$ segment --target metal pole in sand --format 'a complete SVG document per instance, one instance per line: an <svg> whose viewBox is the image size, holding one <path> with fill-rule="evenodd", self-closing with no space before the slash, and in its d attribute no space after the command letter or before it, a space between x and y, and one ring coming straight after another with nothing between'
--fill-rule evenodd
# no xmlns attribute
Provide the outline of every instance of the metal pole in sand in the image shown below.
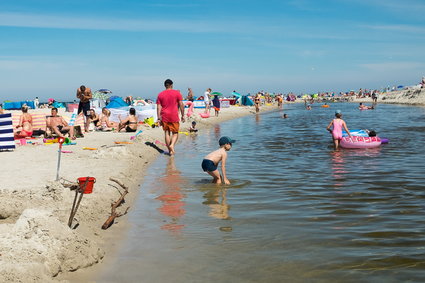
<svg viewBox="0 0 425 283"><path fill-rule="evenodd" d="M58 156L57 170L56 177L56 181L60 180L59 179L59 175L60 165L61 158L62 146L65 140L65 138L63 137L59 137L58 140L59 145Z"/></svg>

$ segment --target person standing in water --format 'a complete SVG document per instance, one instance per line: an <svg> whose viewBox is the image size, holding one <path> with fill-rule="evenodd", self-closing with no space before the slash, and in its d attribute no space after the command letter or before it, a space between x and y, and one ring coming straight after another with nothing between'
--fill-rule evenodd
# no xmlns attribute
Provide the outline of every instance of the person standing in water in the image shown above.
<svg viewBox="0 0 425 283"><path fill-rule="evenodd" d="M254 99L255 106L256 112L257 114L260 110L260 106L261 100L260 93L257 93Z"/></svg>
<svg viewBox="0 0 425 283"><path fill-rule="evenodd" d="M236 142L236 141L228 137L224 136L219 139L219 144L220 148L212 152L205 156L202 162L201 166L204 172L206 172L213 177L212 183L221 184L224 182L224 184L229 185L230 181L227 179L226 170L227 152L232 148L232 144ZM220 173L217 168L221 161L221 165L222 177Z"/></svg>
<svg viewBox="0 0 425 283"><path fill-rule="evenodd" d="M174 147L178 140L179 126L180 126L179 109L181 113L181 122L185 122L184 113L184 105L182 101L183 99L181 94L179 90L173 90L173 80L168 79L164 82L165 90L158 94L157 101L157 110L158 122L163 128L165 135L165 143L169 151L170 155L175 155Z"/></svg>
<svg viewBox="0 0 425 283"><path fill-rule="evenodd" d="M333 119L330 123L327 128L327 130L331 132L332 134L334 145L336 151L339 147L340 142L342 138L342 131L343 127L344 129L351 138L351 135L346 125L345 121L341 119L342 115L341 110L336 110L335 115L336 119ZM331 129L332 126L332 131Z"/></svg>

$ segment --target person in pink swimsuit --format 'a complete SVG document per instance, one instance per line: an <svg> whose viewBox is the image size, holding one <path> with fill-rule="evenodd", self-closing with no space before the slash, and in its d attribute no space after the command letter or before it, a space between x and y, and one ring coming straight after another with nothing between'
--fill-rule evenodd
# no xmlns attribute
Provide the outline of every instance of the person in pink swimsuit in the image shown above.
<svg viewBox="0 0 425 283"><path fill-rule="evenodd" d="M345 121L341 119L342 115L341 110L336 110L335 115L336 119L333 119L330 123L327 128L327 130L331 132L333 137L334 145L336 151L339 147L340 140L342 139L342 131L343 127L344 129L348 134L351 138L351 135L346 125ZM332 126L332 131L331 129Z"/></svg>

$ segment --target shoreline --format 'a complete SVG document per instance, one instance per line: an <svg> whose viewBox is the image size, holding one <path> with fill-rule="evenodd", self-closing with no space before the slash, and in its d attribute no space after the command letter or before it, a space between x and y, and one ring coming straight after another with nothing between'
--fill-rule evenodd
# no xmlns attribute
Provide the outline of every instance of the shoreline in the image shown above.
<svg viewBox="0 0 425 283"><path fill-rule="evenodd" d="M118 209L118 213L123 213L127 207L131 207L139 195L139 189L144 180L146 169L160 154L156 149L146 146L145 142L164 141L162 128L151 128L143 125L138 128L144 131L130 144L114 144L115 141L129 141L133 133L91 132L82 139L77 139L77 145L63 147L74 152L69 154L62 154L60 177L75 182L78 177L93 175L97 180L92 194L85 195L75 218L79 225L75 230L68 229L67 222L75 193L54 180L56 171L57 157L57 145L35 145L19 146L12 152L1 152L3 177L0 186L2 204L0 208L0 251L1 273L0 278L1 282L32 281L55 282L59 280L81 281L90 277L103 267L104 261L111 260L123 243L121 236L127 232L130 224L125 216L118 218L108 230L102 230L101 226L110 215L111 204L121 196L108 177L116 178L129 187L129 193L126 197L126 203ZM198 121L197 128L201 130L225 121L249 115L255 115L254 107L233 107L223 108L218 118L201 119L198 114L205 109L195 109L194 118L181 125L181 131L187 131L192 120ZM378 103L425 106L425 89L417 90L412 89L382 94L378 98ZM281 111L275 104L271 106L262 106L260 114L272 111ZM371 98L356 98L349 103L371 102ZM83 147L96 147L96 151L84 150ZM295 103L304 102L298 99ZM295 102L283 103L287 105Z"/></svg>
<svg viewBox="0 0 425 283"><path fill-rule="evenodd" d="M126 203L118 208L118 213L123 213L127 207L131 207L138 196L140 186L143 182L145 169L160 155L157 150L144 144L146 142L164 141L162 128L152 128L141 126L142 133L130 144L115 144L116 141L129 141L133 133L90 132L82 139L77 139L77 145L63 147L73 153L62 154L61 161L60 177L73 182L79 177L92 176L97 180L92 193L84 196L73 223L80 225L75 229L69 229L67 223L75 193L54 180L56 171L58 145L33 145L19 146L12 152L2 152L4 178L0 186L2 205L0 209L0 257L2 274L0 276L1 282L32 281L54 282L58 280L74 280L81 274L101 267L101 263L111 257L122 242L119 236L126 232L129 226L126 217L118 218L112 226L106 230L102 230L101 226L110 215L112 203L121 196L108 177L117 179L130 188L126 199ZM233 107L221 109L219 118L202 119L197 115L204 109L195 109L194 119L181 125L181 131L186 131L193 120L197 121L197 128L201 129L229 120L249 115L255 114L253 107ZM275 106L263 106L261 113L280 110ZM83 147L97 148L97 150L83 150Z"/></svg>
<svg viewBox="0 0 425 283"><path fill-rule="evenodd" d="M425 88L421 89L417 89L411 88L411 89L396 91L384 93L378 96L377 103L394 104L406 105L419 106L425 106ZM355 98L349 102L356 103L372 103L372 98Z"/></svg>

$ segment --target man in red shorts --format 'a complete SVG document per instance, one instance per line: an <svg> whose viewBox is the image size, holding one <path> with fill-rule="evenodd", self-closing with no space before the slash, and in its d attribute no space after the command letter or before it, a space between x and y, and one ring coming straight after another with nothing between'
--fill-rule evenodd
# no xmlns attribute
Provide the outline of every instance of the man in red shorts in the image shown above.
<svg viewBox="0 0 425 283"><path fill-rule="evenodd" d="M185 123L184 112L184 105L182 101L183 99L181 94L179 90L173 90L173 84L172 80L168 79L164 82L165 90L158 94L157 101L157 108L158 122L163 128L165 135L165 142L169 150L171 156L175 154L174 147L178 139L179 125L180 120L179 117L179 109L181 113L181 121Z"/></svg>

